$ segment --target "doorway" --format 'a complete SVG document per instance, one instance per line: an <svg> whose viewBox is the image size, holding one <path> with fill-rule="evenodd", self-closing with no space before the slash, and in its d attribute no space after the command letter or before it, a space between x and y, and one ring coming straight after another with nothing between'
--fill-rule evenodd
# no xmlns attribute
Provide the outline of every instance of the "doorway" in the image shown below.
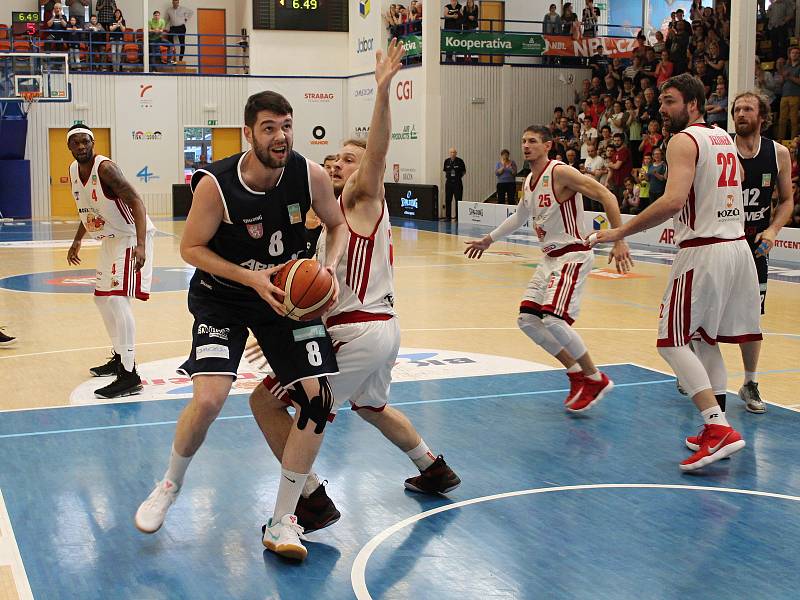
<svg viewBox="0 0 800 600"><path fill-rule="evenodd" d="M50 191L51 217L78 218L77 208L72 195L72 190L69 175L69 166L75 160L67 147L66 140L67 129L59 128L53 128L48 131L49 149ZM94 152L111 158L110 128L97 128L92 130L94 134Z"/></svg>
<svg viewBox="0 0 800 600"><path fill-rule="evenodd" d="M505 10L504 2L485 0L480 3L480 30L485 31L500 32L505 31L505 25L504 21L505 17ZM504 64L504 56L490 56L484 55L479 57L479 62L483 64Z"/></svg>
<svg viewBox="0 0 800 600"><path fill-rule="evenodd" d="M225 9L208 9L204 8L197 10L199 69L199 74L226 74L226 18Z"/></svg>

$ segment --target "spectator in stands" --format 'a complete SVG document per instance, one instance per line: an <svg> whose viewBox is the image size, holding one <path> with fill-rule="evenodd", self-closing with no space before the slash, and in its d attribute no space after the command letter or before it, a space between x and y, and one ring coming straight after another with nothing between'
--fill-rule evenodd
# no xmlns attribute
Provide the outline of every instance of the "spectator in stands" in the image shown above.
<svg viewBox="0 0 800 600"><path fill-rule="evenodd" d="M496 181L497 200L498 204L516 204L516 180L517 166L515 162L510 159L510 152L506 149L502 149L500 156L500 161L496 163L495 171Z"/></svg>
<svg viewBox="0 0 800 600"><path fill-rule="evenodd" d="M553 119L549 126L553 134L559 128L560 122L564 112L563 108L559 106L556 106L553 112Z"/></svg>
<svg viewBox="0 0 800 600"><path fill-rule="evenodd" d="M53 11L51 17L46 23L46 28L51 31L50 35L51 39L55 40L57 43L51 45L51 50L58 50L62 48L65 37L65 32L68 27L68 20L64 14L62 5L57 1L53 6Z"/></svg>
<svg viewBox="0 0 800 600"><path fill-rule="evenodd" d="M89 60L90 70L98 71L102 69L101 63L104 57L103 47L105 46L104 28L98 21L98 16L95 14L90 16L90 21L85 24L86 38L89 48Z"/></svg>
<svg viewBox="0 0 800 600"><path fill-rule="evenodd" d="M569 120L566 116L562 116L559 121L558 125L558 129L554 132L554 136L560 139L565 143L570 141L574 138L574 134L569 124Z"/></svg>
<svg viewBox="0 0 800 600"><path fill-rule="evenodd" d="M632 176L628 175L623 179L623 187L621 199L620 210L623 214L637 214L639 210L639 200L637 191L638 189Z"/></svg>
<svg viewBox="0 0 800 600"><path fill-rule="evenodd" d="M604 150L603 173L600 179L600 183L604 185L606 188L611 189L610 179L612 174L610 166L613 162L614 148L610 145Z"/></svg>
<svg viewBox="0 0 800 600"><path fill-rule="evenodd" d="M659 130L659 122L653 118L648 124L647 132L643 137L639 146L639 151L641 155L650 154L654 156L654 150L659 147L660 147L663 137Z"/></svg>
<svg viewBox="0 0 800 600"><path fill-rule="evenodd" d="M613 115L613 99L609 96L605 95L603 98L604 111L600 115L599 122L599 126L601 129L607 126L611 126L610 122Z"/></svg>
<svg viewBox="0 0 800 600"><path fill-rule="evenodd" d="M644 102L640 113L640 117L643 123L648 123L652 120L661 121L660 108L660 104L656 96L655 90L651 87L644 90L643 95Z"/></svg>
<svg viewBox="0 0 800 600"><path fill-rule="evenodd" d="M703 12L702 0L693 0L689 12L689 19L693 22L702 18Z"/></svg>
<svg viewBox="0 0 800 600"><path fill-rule="evenodd" d="M605 76L604 80L606 88L606 93L614 100L619 99L621 87L617 83L616 78L610 73Z"/></svg>
<svg viewBox="0 0 800 600"><path fill-rule="evenodd" d="M150 53L150 69L155 71L155 65L164 63L161 56L161 47L164 41L164 32L166 28L166 22L161 16L161 11L155 10L151 19L148 22Z"/></svg>
<svg viewBox="0 0 800 600"><path fill-rule="evenodd" d="M169 34L167 38L171 43L168 48L169 63L176 64L176 47L179 43L180 49L179 60L183 63L186 45L186 25L195 13L190 9L180 6L180 0L172 0L172 6L167 9L165 21L169 23Z"/></svg>
<svg viewBox="0 0 800 600"><path fill-rule="evenodd" d="M716 76L724 74L726 62L720 54L720 47L718 41L711 41L708 46L707 55L705 60L708 72L716 77Z"/></svg>
<svg viewBox="0 0 800 600"><path fill-rule="evenodd" d="M558 14L556 4L550 4L548 12L544 16L542 20L543 22L543 33L546 35L561 35L562 31L561 15Z"/></svg>
<svg viewBox="0 0 800 600"><path fill-rule="evenodd" d="M118 9L115 0L98 0L95 7L98 21L104 30L108 30L109 26L113 23L114 17L114 11Z"/></svg>
<svg viewBox="0 0 800 600"><path fill-rule="evenodd" d="M665 39L662 31L658 30L655 33L656 42L652 45L655 52L659 55L666 49Z"/></svg>
<svg viewBox="0 0 800 600"><path fill-rule="evenodd" d="M466 0L466 3L463 9L463 30L468 31L473 31L479 29L479 8L475 1L476 0Z"/></svg>
<svg viewBox="0 0 800 600"><path fill-rule="evenodd" d="M581 162L578 156L578 154L574 149L570 148L571 149L567 149L564 163L579 170L580 170Z"/></svg>
<svg viewBox="0 0 800 600"><path fill-rule="evenodd" d="M794 7L789 0L773 0L767 10L767 34L771 43L773 60L786 55L790 34L790 25L795 19Z"/></svg>
<svg viewBox="0 0 800 600"><path fill-rule="evenodd" d="M618 99L622 101L627 98L632 98L636 95L636 91L634 87L633 81L629 79L624 79L622 83L622 89L619 95Z"/></svg>
<svg viewBox="0 0 800 600"><path fill-rule="evenodd" d="M461 30L463 15L463 6L456 0L450 0L450 2L444 5L443 11L444 23L444 29L449 30ZM454 62L454 56L452 52L445 52L445 62Z"/></svg>
<svg viewBox="0 0 800 600"><path fill-rule="evenodd" d="M580 137L581 143L580 158L585 161L589 156L589 149L592 145L596 147L598 132L589 118L584 118L580 124Z"/></svg>
<svg viewBox="0 0 800 600"><path fill-rule="evenodd" d="M609 124L613 135L622 134L624 138L627 134L625 129L626 119L626 115L623 109L622 103L618 101L614 101L612 107L612 112Z"/></svg>
<svg viewBox="0 0 800 600"><path fill-rule="evenodd" d="M89 0L66 0L63 4L68 10L68 14L70 18L74 16L76 18L78 25L82 28L86 20L86 8L90 8L90 4Z"/></svg>
<svg viewBox="0 0 800 600"><path fill-rule="evenodd" d="M606 125L601 127L600 132L600 137L598 143L598 150L601 156L605 157L607 148L612 147L612 142L611 131L610 126Z"/></svg>
<svg viewBox="0 0 800 600"><path fill-rule="evenodd" d="M776 115L779 111L779 97L782 88L782 84L778 84L775 77L772 72L764 70L759 58L755 57L755 88L768 99L770 106L771 112Z"/></svg>
<svg viewBox="0 0 800 600"><path fill-rule="evenodd" d="M795 138L800 130L798 126L798 111L800 111L800 47L793 46L789 49L788 60L782 72L783 84L780 105L780 111L776 134L776 139L790 139ZM789 123L791 123L790 134L785 138L783 136Z"/></svg>
<svg viewBox="0 0 800 600"><path fill-rule="evenodd" d="M673 28L669 31L666 43L671 62L675 65L675 74L680 74L687 71L688 59L687 53L690 37L686 21L676 21Z"/></svg>
<svg viewBox="0 0 800 600"><path fill-rule="evenodd" d="M661 59L657 65L655 71L656 85L659 89L663 83L673 75L674 71L674 64L669 59L669 53L665 50L661 52Z"/></svg>
<svg viewBox="0 0 800 600"><path fill-rule="evenodd" d="M574 13L571 1L563 4L561 17L562 29L562 36L569 36L574 39L578 39L580 36L580 27L577 15Z"/></svg>
<svg viewBox="0 0 800 600"><path fill-rule="evenodd" d="M648 178L649 168L652 163L652 156L648 154L642 157L642 165L638 170L634 169L637 175L638 194L639 202L638 211L640 212L646 208L650 204L649 195L649 176Z"/></svg>
<svg viewBox="0 0 800 600"><path fill-rule="evenodd" d="M613 151L609 168L611 172L608 185L609 189L620 199L624 188L624 181L625 177L629 176L633 167L630 151L624 142L624 136L620 133L616 133L612 136L613 140L612 145Z"/></svg>
<svg viewBox="0 0 800 600"><path fill-rule="evenodd" d="M664 193L666 185L666 181L667 167L664 161L664 151L659 147L653 149L653 162L648 168L649 192L649 201L651 204L660 198Z"/></svg>
<svg viewBox="0 0 800 600"><path fill-rule="evenodd" d="M588 144L588 155L582 165L581 172L590 175L599 181L602 175L606 174L603 157L598 152L597 144Z"/></svg>
<svg viewBox="0 0 800 600"><path fill-rule="evenodd" d="M643 126L641 119L641 108L643 104L643 96L640 94L631 99L626 97L625 104L625 129L627 132L628 143L634 165L640 164L641 156L639 149L642 140Z"/></svg>
<svg viewBox="0 0 800 600"><path fill-rule="evenodd" d="M70 16L65 35L65 39L67 46L68 54L68 58L70 66L76 66L81 64L81 56L80 47L83 37L82 33L83 29L76 16Z"/></svg>
<svg viewBox="0 0 800 600"><path fill-rule="evenodd" d="M422 29L422 4L416 0L412 0L410 4L409 13L409 28L411 33L421 33ZM467 21L465 18L465 29L467 29ZM474 0L472 0L473 4L474 6ZM477 20L476 22L476 29L477 27ZM469 4L468 0L467 4Z"/></svg>
<svg viewBox="0 0 800 600"><path fill-rule="evenodd" d="M638 56L634 56L630 65L624 69L622 74L624 78L628 78L632 80L636 80L642 69L641 61Z"/></svg>
<svg viewBox="0 0 800 600"><path fill-rule="evenodd" d="M114 19L109 28L109 36L112 48L113 68L113 72L119 72L121 68L122 56L122 48L124 43L123 38L126 25L122 11L118 9L114 11Z"/></svg>
<svg viewBox="0 0 800 600"><path fill-rule="evenodd" d="M706 122L712 125L716 125L726 130L727 123L728 107L728 97L726 86L724 82L718 82L714 93L708 99L706 105Z"/></svg>
<svg viewBox="0 0 800 600"><path fill-rule="evenodd" d="M691 70L696 71L698 64L707 60L707 54L705 44L705 39L701 38L693 41L690 45L689 51L691 56L690 63Z"/></svg>
<svg viewBox="0 0 800 600"><path fill-rule="evenodd" d="M588 38L595 37L597 34L598 23L600 15L600 11L599 8L595 7L592 0L586 0L585 6L582 12L582 23L583 37Z"/></svg>
<svg viewBox="0 0 800 600"><path fill-rule="evenodd" d="M398 37L399 35L396 28L399 23L399 12L396 4L390 4L389 9L383 14L384 21L391 37Z"/></svg>
<svg viewBox="0 0 800 600"><path fill-rule="evenodd" d="M600 81L605 77L608 72L610 62L608 56L605 55L603 45L599 44L595 50L595 52L590 59L589 62L590 67L594 76L601 78Z"/></svg>

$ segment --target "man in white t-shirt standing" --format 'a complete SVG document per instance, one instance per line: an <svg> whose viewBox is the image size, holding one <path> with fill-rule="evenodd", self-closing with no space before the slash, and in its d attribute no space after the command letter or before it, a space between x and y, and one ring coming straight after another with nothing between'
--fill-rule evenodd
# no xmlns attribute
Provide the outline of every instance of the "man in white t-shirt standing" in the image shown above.
<svg viewBox="0 0 800 600"><path fill-rule="evenodd" d="M186 25L193 16L195 12L190 9L180 6L180 0L172 0L172 6L166 10L166 20L169 26L168 37L171 43L170 50L170 64L176 64L176 56L175 47L179 42L180 46L180 62L183 62L186 46L185 42L187 29Z"/></svg>

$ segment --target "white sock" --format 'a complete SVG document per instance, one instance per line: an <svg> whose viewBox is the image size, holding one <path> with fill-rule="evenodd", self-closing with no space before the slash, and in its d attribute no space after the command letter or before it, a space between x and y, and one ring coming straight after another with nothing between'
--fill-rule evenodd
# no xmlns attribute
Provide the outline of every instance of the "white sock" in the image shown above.
<svg viewBox="0 0 800 600"><path fill-rule="evenodd" d="M169 480L176 484L180 488L183 482L184 477L193 456L187 457L183 457L177 452L173 446L171 451L168 469L165 473L164 478Z"/></svg>
<svg viewBox="0 0 800 600"><path fill-rule="evenodd" d="M715 406L701 412L704 419L705 424L710 425L712 424L717 425L729 426L729 424L724 413L719 406Z"/></svg>
<svg viewBox="0 0 800 600"><path fill-rule="evenodd" d="M745 384L749 382L757 382L757 372L755 372L745 371L744 382Z"/></svg>
<svg viewBox="0 0 800 600"><path fill-rule="evenodd" d="M129 372L133 371L135 363L135 322L129 297L117 296L110 296L109 301L113 310L119 348L115 351L120 355L122 364L125 370Z"/></svg>
<svg viewBox="0 0 800 600"><path fill-rule="evenodd" d="M282 467L278 493L271 523L276 523L285 515L290 514L294 514L298 500L304 487L308 474L303 474L292 472Z"/></svg>
<svg viewBox="0 0 800 600"><path fill-rule="evenodd" d="M435 462L435 457L423 439L421 439L420 444L414 448L406 452L407 455L420 471L424 471Z"/></svg>
<svg viewBox="0 0 800 600"><path fill-rule="evenodd" d="M579 364L576 361L571 367L567 368L567 373L576 373L581 371L582 370Z"/></svg>
<svg viewBox="0 0 800 600"><path fill-rule="evenodd" d="M301 494L304 498L308 498L321 484L319 477L313 472L308 474L303 490Z"/></svg>
<svg viewBox="0 0 800 600"><path fill-rule="evenodd" d="M586 375L587 378L592 380L595 381L601 381L602 378L599 370L598 370L593 373L594 374Z"/></svg>

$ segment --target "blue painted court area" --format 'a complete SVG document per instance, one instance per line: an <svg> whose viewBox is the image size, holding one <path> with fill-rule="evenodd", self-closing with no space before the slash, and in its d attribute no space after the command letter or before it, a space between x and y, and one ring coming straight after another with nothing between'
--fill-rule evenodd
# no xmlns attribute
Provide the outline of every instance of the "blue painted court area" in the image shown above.
<svg viewBox="0 0 800 600"><path fill-rule="evenodd" d="M749 490L800 497L796 466L800 458L800 414L773 406L764 417L746 414L739 399L729 397L729 418L749 444L742 452L695 475L682 475L677 465L687 454L682 437L695 432L701 421L689 401L677 394L673 378L629 364L606 368L618 386L598 407L577 418L562 411L566 379L562 371L401 383L392 387L392 402L411 418L434 451L443 452L464 483L447 498L429 498L404 491L403 480L414 473L412 463L351 411L342 411L329 429L315 470L329 482L328 491L343 514L340 523L308 536L309 559L297 566L262 550L259 530L274 502L279 470L249 413L246 396L232 396L190 468L183 491L160 532L148 537L135 530L131 517L165 467L175 420L186 401L159 401L0 413L0 484L34 596L47 599L354 598L350 572L366 574L358 598L427 599L506 598L681 598L711 595L722 598L796 598L800 583L795 547L800 535L800 503L796 499L738 493ZM408 517L415 519L366 548L371 539ZM418 519L419 513L439 508L443 511ZM642 484L646 487L611 487L607 484ZM475 502L447 509L450 504L471 500Z"/></svg>
<svg viewBox="0 0 800 600"><path fill-rule="evenodd" d="M4 289L23 292L44 293L73 293L94 294L97 272L93 269L72 269L68 270L29 273L0 278L0 289ZM175 267L154 267L151 291L155 293L188 290L190 280L194 272L194 267Z"/></svg>

